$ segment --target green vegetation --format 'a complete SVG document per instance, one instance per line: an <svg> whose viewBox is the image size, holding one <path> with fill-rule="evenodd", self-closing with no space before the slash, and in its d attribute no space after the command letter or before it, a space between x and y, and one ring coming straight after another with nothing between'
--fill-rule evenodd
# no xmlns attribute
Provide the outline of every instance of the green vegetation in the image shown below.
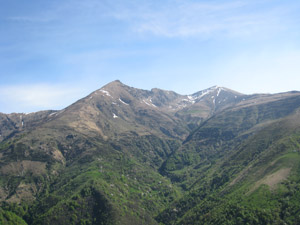
<svg viewBox="0 0 300 225"><path fill-rule="evenodd" d="M25 217L27 212L27 204L23 204L19 205L15 204L11 204L3 203L0 209L0 224L7 225L13 225L18 224L23 225L27 225L27 223L21 218L24 217Z"/></svg>
<svg viewBox="0 0 300 225"><path fill-rule="evenodd" d="M117 96L108 96L103 92L81 100L62 111L53 113L49 111L39 114L38 119L31 118L27 129L21 130L13 122L19 120L19 114L11 115L10 121L3 115L0 119L4 125L0 129L3 134L0 144L0 224L23 224L38 225L42 224L109 225L158 224L162 225L187 224L300 224L300 116L299 111L300 99L297 93L272 96L244 96L222 90L221 94L216 92L214 98L223 95L220 105L212 105L212 96L207 94L206 98L191 103L186 97L156 89L149 91L142 91L125 86L119 83L113 84L111 94ZM145 105L142 100L149 101ZM119 101L121 95L123 103Z"/></svg>

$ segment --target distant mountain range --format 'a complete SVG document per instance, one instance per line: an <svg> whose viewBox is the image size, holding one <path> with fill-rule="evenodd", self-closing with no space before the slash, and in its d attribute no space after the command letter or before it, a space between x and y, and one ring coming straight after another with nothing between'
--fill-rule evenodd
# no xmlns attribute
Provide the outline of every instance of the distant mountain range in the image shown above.
<svg viewBox="0 0 300 225"><path fill-rule="evenodd" d="M119 81L114 81L64 109L58 111L52 110L26 114L20 113L0 114L0 224L131 224L294 224L300 224L300 92L295 91L286 93L245 95L223 87L215 86L190 95L181 95L174 92L154 88L150 91L138 89L124 85Z"/></svg>

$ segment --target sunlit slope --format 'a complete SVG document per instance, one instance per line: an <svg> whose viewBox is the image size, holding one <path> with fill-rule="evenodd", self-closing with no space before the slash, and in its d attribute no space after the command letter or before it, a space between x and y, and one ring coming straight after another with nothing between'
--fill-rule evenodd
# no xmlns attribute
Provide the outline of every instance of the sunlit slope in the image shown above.
<svg viewBox="0 0 300 225"><path fill-rule="evenodd" d="M300 123L299 104L297 98L285 101L285 108L282 103L272 102L273 108L260 106L262 110L257 110L241 108L237 110L247 111L247 115L240 119L235 116L236 120L227 120L227 126L217 128L212 125L220 122L217 118L222 119L225 115L218 115L193 134L181 149L172 155L161 168L162 172L186 189L186 193L183 198L174 202L169 208L156 218L166 224L239 224L243 223L256 224L295 224L299 223L298 211L299 207L300 156ZM213 136L202 130L214 130ZM241 124L251 126L246 130L242 129ZM226 112L234 116L234 112ZM240 112L238 115L246 115Z"/></svg>

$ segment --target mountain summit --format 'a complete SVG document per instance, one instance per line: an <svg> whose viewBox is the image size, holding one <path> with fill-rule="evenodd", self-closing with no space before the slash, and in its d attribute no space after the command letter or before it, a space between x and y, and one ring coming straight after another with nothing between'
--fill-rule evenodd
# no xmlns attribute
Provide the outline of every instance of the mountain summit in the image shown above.
<svg viewBox="0 0 300 225"><path fill-rule="evenodd" d="M226 88L216 86L188 95L184 95L159 89L143 90L128 86L117 80L106 85L62 110L56 111L51 110L27 114L18 113L10 114L0 114L0 224L27 224L171 224L286 224L300 224L298 213L300 209L298 190L300 186L299 170L300 166L300 92L290 92L271 95L267 94L245 95Z"/></svg>

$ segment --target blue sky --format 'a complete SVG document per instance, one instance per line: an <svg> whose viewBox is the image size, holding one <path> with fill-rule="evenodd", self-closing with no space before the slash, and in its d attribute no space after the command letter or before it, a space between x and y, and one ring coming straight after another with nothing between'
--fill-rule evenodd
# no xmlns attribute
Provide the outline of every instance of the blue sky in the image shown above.
<svg viewBox="0 0 300 225"><path fill-rule="evenodd" d="M112 1L100 0L53 0L49 1L31 0L0 0L0 112L29 112L48 109L61 109L111 81L118 79L127 85L149 90L154 87L175 91L181 94L190 94L215 85L224 86L246 94L257 93L274 93L300 89L300 2L295 0L229 0L225 1L219 0L211 1L201 0L116 0Z"/></svg>

